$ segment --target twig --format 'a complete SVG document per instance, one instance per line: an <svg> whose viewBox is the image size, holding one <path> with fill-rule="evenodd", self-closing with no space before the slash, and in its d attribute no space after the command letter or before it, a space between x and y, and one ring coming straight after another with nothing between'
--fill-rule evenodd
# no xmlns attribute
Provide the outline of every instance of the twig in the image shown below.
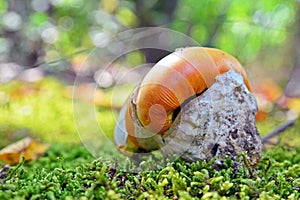
<svg viewBox="0 0 300 200"><path fill-rule="evenodd" d="M42 61L31 66L31 68L38 67L41 65L45 64L52 65L50 64L55 64L62 61L73 58L75 56L79 54L85 53L90 51L93 49L83 49L81 50L80 50L64 57L63 57L53 60L46 62L47 61Z"/></svg>
<svg viewBox="0 0 300 200"><path fill-rule="evenodd" d="M292 119L294 120L290 120L286 122L285 122L279 126L277 127L272 131L268 134L262 138L262 143L267 143L269 139L270 139L278 135L287 129L295 124L296 119Z"/></svg>

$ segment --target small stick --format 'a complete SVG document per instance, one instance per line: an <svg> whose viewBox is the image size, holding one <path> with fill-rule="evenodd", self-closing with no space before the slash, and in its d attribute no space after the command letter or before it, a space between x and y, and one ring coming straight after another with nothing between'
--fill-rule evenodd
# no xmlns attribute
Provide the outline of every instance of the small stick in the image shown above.
<svg viewBox="0 0 300 200"><path fill-rule="evenodd" d="M286 122L285 122L279 126L277 127L272 131L268 134L262 138L262 143L267 143L269 139L270 139L278 135L287 129L295 124L296 119L292 119L294 120L290 120Z"/></svg>

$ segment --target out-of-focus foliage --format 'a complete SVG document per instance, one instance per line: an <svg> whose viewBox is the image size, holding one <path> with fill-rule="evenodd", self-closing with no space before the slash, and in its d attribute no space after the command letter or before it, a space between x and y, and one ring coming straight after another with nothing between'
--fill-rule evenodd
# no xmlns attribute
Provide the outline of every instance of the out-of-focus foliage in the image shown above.
<svg viewBox="0 0 300 200"><path fill-rule="evenodd" d="M0 27L1 41L2 45L0 50L1 56L1 61L18 61L20 65L24 65L29 64L34 65L41 62L45 59L49 61L54 59L63 58L73 53L82 48L92 48L96 46L100 47L108 44L108 36L118 32L126 27L131 28L136 24L136 17L133 12L129 9L130 5L122 0L119 4L117 0L113 1L105 1L93 0L89 1L77 0L72 1L66 0L53 0L11 1L8 2L4 0L0 2L0 14L3 19ZM32 61L30 62L12 55L13 50L22 57L31 56ZM15 50L16 47L20 48L19 52Z"/></svg>
<svg viewBox="0 0 300 200"><path fill-rule="evenodd" d="M262 74L268 68L291 67L293 63L293 41L297 26L297 2L293 0L248 1L242 0L211 0L207 1L191 0L175 0L169 1L147 0L42 0L0 0L0 83L7 82L16 77L24 77L40 87L56 87L53 81L41 80L44 74L55 72L59 75L71 72L76 75L80 68L89 67L88 63L82 63L87 59L89 51L96 47L105 47L110 45L110 38L122 31L143 26L160 26L170 28L188 35L197 41L203 46L211 46L219 48L239 58L242 64L248 63L254 60L259 67L258 74ZM71 108L64 106L69 105L64 98L60 101L61 96L37 95L31 96L28 104L23 100L14 102L10 98L11 110L6 112L7 116L0 121L1 128L8 124L18 127L25 128L29 127L44 133L58 133L62 130L74 133L74 128L70 126L71 114ZM140 51L128 53L121 58L111 71L104 71L108 78L96 79L97 75L101 74L101 70L91 72L91 77L85 82L96 82L99 87L109 87L113 85L112 77L124 72L124 68L133 67L145 62L148 55L144 55ZM55 126L48 125L40 128L38 120L43 119L45 114L50 122L55 121L60 113L64 110L70 114L70 118L64 119ZM266 112L272 111L273 106L280 94L276 93L271 101L262 101ZM5 91L0 90L0 102L6 102ZM58 112L50 112L43 104L52 105ZM27 75L22 74L23 69L36 67L40 69L28 71ZM52 102L49 103L48 97L56 99L60 102L58 106ZM40 106L43 112L35 113L35 106ZM22 85L26 87L23 83L12 83L8 85ZM23 115L31 111L33 117ZM37 101L40 105L32 105ZM298 108L294 103L289 104ZM86 54L80 53L83 49ZM259 59L264 56L263 62ZM65 118L64 114L58 117ZM258 90L260 94L265 93ZM62 90L56 88L55 91ZM10 132L6 130L2 132Z"/></svg>
<svg viewBox="0 0 300 200"><path fill-rule="evenodd" d="M0 149L5 146L13 142L26 136L30 136L35 137L49 143L55 143L76 144L82 141L79 134L83 134L92 132L95 125L92 120L86 120L85 133L78 133L78 129L74 121L74 111L73 106L92 106L96 105L95 109L97 109L96 116L97 124L105 134L105 136L111 139L113 138L113 131L115 120L114 112L107 108L110 104L112 100L115 107L120 107L120 102L113 102L118 100L123 102L122 97L118 96L111 100L113 95L111 91L107 91L97 90L95 93L95 87L87 84L78 85L78 96L72 96L71 86L65 86L53 78L45 78L40 81L33 83L28 83L16 80L0 86ZM130 86L125 86L129 88L122 88L122 92L117 92L117 95L125 96L124 92L133 88ZM97 138L101 144L101 138Z"/></svg>
<svg viewBox="0 0 300 200"><path fill-rule="evenodd" d="M0 89L2 96L7 100L1 102L0 107L1 112L0 119L0 138L1 136L0 148L12 141L15 141L26 136L34 136L41 138L45 141L52 141L56 138L60 138L60 140L67 143L78 142L79 140L73 121L72 110L72 101L63 97L62 93L63 89L62 85L53 79L44 79L41 82L32 84L22 83L18 81L14 81L1 87Z"/></svg>
<svg viewBox="0 0 300 200"><path fill-rule="evenodd" d="M162 1L128 0L92 0L88 1L78 0L28 0L20 1L16 0L8 1L0 0L0 15L2 19L0 26L0 62L16 62L20 65L31 67L43 61L49 61L66 57L81 49L91 49L95 47L103 47L109 44L109 37L123 30L140 26L165 26L189 35L204 46L213 46L223 49L245 61L251 60L263 49L275 48L287 40L290 34L294 32L292 26L295 20L296 9L294 0L247 1L241 0L214 0L210 1L184 0L166 2Z"/></svg>
<svg viewBox="0 0 300 200"><path fill-rule="evenodd" d="M224 50L240 58L243 62L252 60L259 52L266 49L270 51L286 41L291 34L296 30L291 27L295 21L296 9L294 0L290 0L284 1L280 0L262 1L227 0L201 1L193 0L188 0L184 1L180 1L175 14L175 19L171 27L181 32L186 33L199 42L202 46L213 46Z"/></svg>

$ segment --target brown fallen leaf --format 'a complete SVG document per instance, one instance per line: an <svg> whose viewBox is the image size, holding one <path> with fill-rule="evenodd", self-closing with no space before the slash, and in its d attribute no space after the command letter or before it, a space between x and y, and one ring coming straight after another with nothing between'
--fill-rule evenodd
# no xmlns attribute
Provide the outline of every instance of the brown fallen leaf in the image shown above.
<svg viewBox="0 0 300 200"><path fill-rule="evenodd" d="M45 144L43 144L30 137L26 137L10 145L9 145L1 150L0 151L0 160L12 165L18 164L21 159L24 156L25 161L35 160L40 157L46 152L49 147L49 145Z"/></svg>
<svg viewBox="0 0 300 200"><path fill-rule="evenodd" d="M106 102L105 101L105 94L102 90L98 89L91 85L86 83L75 86L75 88L72 87L74 86L67 86L63 92L63 95L68 98L72 98L79 99L85 102L93 104L99 106L108 106ZM75 94L74 92L75 90Z"/></svg>
<svg viewBox="0 0 300 200"><path fill-rule="evenodd" d="M119 111L122 107L117 105L112 105L111 100L101 89L95 88L95 86L85 83L83 83L76 86L68 86L64 88L63 95L64 97L72 99L78 99L83 101L84 102L95 105L95 106L100 107L113 109Z"/></svg>

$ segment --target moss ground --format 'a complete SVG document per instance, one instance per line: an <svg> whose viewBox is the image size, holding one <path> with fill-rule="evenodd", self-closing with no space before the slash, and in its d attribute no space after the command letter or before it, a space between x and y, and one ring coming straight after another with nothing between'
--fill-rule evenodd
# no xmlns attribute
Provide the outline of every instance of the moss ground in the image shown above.
<svg viewBox="0 0 300 200"><path fill-rule="evenodd" d="M72 109L72 101L62 95L64 87L53 79L47 79L35 84L27 84L15 82L5 86L0 86L0 148L27 135L35 137L51 145L45 155L38 160L25 163L21 161L18 166L10 166L0 163L0 199L258 199L300 199L300 151L299 142L300 134L299 130L300 126L299 122L281 136L280 145L273 147L269 147L263 151L263 158L259 165L253 169L241 167L238 171L234 171L228 159L225 169L219 170L213 169L210 163L202 162L189 163L179 160L167 162L160 160L155 160L158 168L153 170L147 167L155 161L151 158L135 166L130 160L126 160L117 153L114 146L110 143L101 146L97 158L93 157L87 149L82 145L74 124ZM99 108L97 118L103 130L111 136L114 121L107 110ZM261 133L267 133L280 122L272 120L257 124ZM131 168L131 172L124 171L124 166L121 162L126 163L125 167ZM10 97L8 102L5 96ZM87 133L92 130L86 129Z"/></svg>
<svg viewBox="0 0 300 200"><path fill-rule="evenodd" d="M227 199L300 199L300 148L287 149L286 147L277 147L264 152L263 160L255 169L251 170L242 167L238 172L234 172L228 159L227 167L221 170L216 170L211 167L210 163L203 162L187 163L179 160L169 163L160 169L154 170L147 170L145 161L136 168L144 167L144 170L135 173L122 171L115 162L106 160L105 158L94 159L85 148L81 146L77 146L73 148L67 148L61 145L53 145L45 156L36 161L25 163L21 162L18 166L10 167L4 165L0 173L1 180L0 187L0 199Z"/></svg>

